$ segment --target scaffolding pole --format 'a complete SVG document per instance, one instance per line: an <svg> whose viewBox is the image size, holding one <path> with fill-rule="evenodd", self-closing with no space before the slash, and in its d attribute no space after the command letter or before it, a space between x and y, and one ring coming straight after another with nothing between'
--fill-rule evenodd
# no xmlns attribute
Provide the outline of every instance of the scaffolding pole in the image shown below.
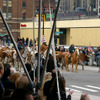
<svg viewBox="0 0 100 100"><path fill-rule="evenodd" d="M35 61L35 10L34 12L35 6L35 1L33 0L33 63L32 68L33 66L34 73L33 78L35 83L35 69L34 67L35 63L34 65Z"/></svg>
<svg viewBox="0 0 100 100"><path fill-rule="evenodd" d="M49 42L49 46L47 47L49 47L47 51L45 64L44 67L41 78L41 86L42 86L45 73L45 72L47 65L49 54L52 41L54 35L54 31L57 17L58 12L60 3L60 0L58 0L58 2L57 7L55 12L54 21L52 29L50 38Z"/></svg>
<svg viewBox="0 0 100 100"><path fill-rule="evenodd" d="M39 22L38 27L38 62L37 66L38 64L37 71L37 79L39 83L40 79L40 47L41 35L41 10L42 4L42 0L39 0L39 20L38 24Z"/></svg>
<svg viewBox="0 0 100 100"><path fill-rule="evenodd" d="M58 75L58 69L57 64L55 51L55 46L54 37L53 35L52 43L52 47L54 60L54 64L56 72L56 77L57 85L58 95L58 99L60 100L61 96L60 98L60 94L59 84ZM52 29L52 21L51 11L50 7L51 9L50 4L50 0L49 1L49 7L50 19L51 31Z"/></svg>

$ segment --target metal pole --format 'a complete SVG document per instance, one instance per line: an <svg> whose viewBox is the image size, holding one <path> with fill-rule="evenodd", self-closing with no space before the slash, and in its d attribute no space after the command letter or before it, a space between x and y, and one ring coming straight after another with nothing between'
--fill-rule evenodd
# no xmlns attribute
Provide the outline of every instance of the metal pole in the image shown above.
<svg viewBox="0 0 100 100"><path fill-rule="evenodd" d="M43 81L45 73L45 72L47 65L49 54L50 49L52 41L53 35L54 37L54 32L56 21L59 8L60 2L60 0L58 0L58 2L55 14L54 19L54 21L52 29L50 39L49 44L48 48L49 47L47 51L46 60L44 68L42 73L41 82L41 87L43 82Z"/></svg>
<svg viewBox="0 0 100 100"><path fill-rule="evenodd" d="M34 19L35 13L34 9L35 7L35 1L33 0L33 63L34 75L35 75L34 62L35 64L35 17ZM34 76L34 77L35 77L36 76ZM34 80L35 82L35 79Z"/></svg>
<svg viewBox="0 0 100 100"><path fill-rule="evenodd" d="M29 80L33 87L35 86L35 83L34 85L30 77L25 65L19 51L15 41L12 34L6 21L3 16L1 9L0 10L0 14L2 19L4 23L8 33L11 39L16 50L21 62L25 72Z"/></svg>
<svg viewBox="0 0 100 100"><path fill-rule="evenodd" d="M43 4L43 36L44 34L44 2Z"/></svg>
<svg viewBox="0 0 100 100"><path fill-rule="evenodd" d="M61 96L60 98L60 94L59 84L58 77L58 69L57 64L55 51L55 46L54 37L53 35L52 43L52 47L54 58L54 62L56 73L57 86L58 92L58 96L59 100L60 100ZM52 31L52 19L51 14L50 3L49 5L50 18L51 29ZM50 2L50 0L48 1Z"/></svg>
<svg viewBox="0 0 100 100"><path fill-rule="evenodd" d="M39 0L39 19L38 32L38 62L37 66L38 64L37 71L37 80L40 81L40 47L41 35L41 12L42 0Z"/></svg>

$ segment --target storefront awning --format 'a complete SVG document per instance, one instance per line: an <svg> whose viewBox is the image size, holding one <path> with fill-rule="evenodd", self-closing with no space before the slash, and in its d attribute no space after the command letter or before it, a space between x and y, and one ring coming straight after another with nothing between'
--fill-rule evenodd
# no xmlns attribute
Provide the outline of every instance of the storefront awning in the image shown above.
<svg viewBox="0 0 100 100"><path fill-rule="evenodd" d="M7 34L0 34L0 36L5 36Z"/></svg>

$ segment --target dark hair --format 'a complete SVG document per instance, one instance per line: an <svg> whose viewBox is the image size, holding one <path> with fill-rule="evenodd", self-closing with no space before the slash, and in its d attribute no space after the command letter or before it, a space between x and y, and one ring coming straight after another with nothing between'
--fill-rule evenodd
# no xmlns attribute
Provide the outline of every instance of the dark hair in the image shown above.
<svg viewBox="0 0 100 100"><path fill-rule="evenodd" d="M28 71L29 73L31 70L31 64L27 63L25 64Z"/></svg>
<svg viewBox="0 0 100 100"><path fill-rule="evenodd" d="M56 70L54 68L52 71L52 78L56 78ZM58 71L58 77L60 74L59 69Z"/></svg>
<svg viewBox="0 0 100 100"><path fill-rule="evenodd" d="M61 76L58 78L59 82L59 87L61 91L65 91L65 80L63 76Z"/></svg>
<svg viewBox="0 0 100 100"><path fill-rule="evenodd" d="M29 90L24 88L19 88L21 89L17 89L13 92L12 96L12 100L26 100L26 97L25 99L26 95L33 95Z"/></svg>
<svg viewBox="0 0 100 100"><path fill-rule="evenodd" d="M4 64L4 73L3 77L8 77L10 74L10 67L12 67L8 64Z"/></svg>

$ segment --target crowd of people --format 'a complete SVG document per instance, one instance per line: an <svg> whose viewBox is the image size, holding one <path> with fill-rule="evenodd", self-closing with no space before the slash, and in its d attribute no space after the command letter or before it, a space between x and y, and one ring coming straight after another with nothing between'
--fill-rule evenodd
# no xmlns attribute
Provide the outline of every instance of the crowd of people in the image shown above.
<svg viewBox="0 0 100 100"><path fill-rule="evenodd" d="M33 46L33 40L28 38L24 39L24 37L20 38L19 36L16 42L17 42L17 45L20 50L21 49L25 47L26 46ZM0 37L1 44L4 46L10 46L12 42L9 36L7 37L3 36L5 37ZM36 40L34 40L34 43L36 43Z"/></svg>
<svg viewBox="0 0 100 100"><path fill-rule="evenodd" d="M54 68L54 60L51 54L49 54L49 57L47 65L46 74L45 76L46 78L49 72L49 78L48 78L45 80L41 89L40 90L39 85L37 85L35 89L34 88L30 83L25 72L22 73L18 72L8 64L4 64L0 63L0 100L59 100L58 97L58 90L57 83L56 72ZM60 100L71 100L72 95L74 91L73 90L69 91L69 93L67 96L66 93L65 85L66 87L66 82L63 76L61 75L59 69L58 72L58 78L60 93ZM20 50L24 48L26 46L33 46L33 41L26 38L26 40L23 38L18 38L17 43L18 49ZM35 73L32 69L32 68L31 64L27 63L26 62L26 67L32 81L38 84L37 77L37 67L35 69ZM67 49L63 47L65 46L60 46L55 48L56 51L67 52L73 53L75 50L74 44L73 44ZM90 55L93 51L94 53L93 49L89 48L84 48L84 50L80 48L79 47L79 51L87 55ZM45 61L44 59L41 59L40 70L40 81L41 79L41 73L42 73ZM95 51L95 54L97 58L97 60L99 64L100 52L100 46L99 48L98 46L97 51ZM80 98L80 100L90 100L88 95L86 94L82 94ZM37 52L35 56L37 58L34 60L37 60L38 54ZM5 45L4 41L3 43L4 47ZM37 62L36 61L36 66L37 66ZM5 38L4 39L5 41Z"/></svg>
<svg viewBox="0 0 100 100"><path fill-rule="evenodd" d="M93 65L99 66L100 60L100 46L99 46L96 48L95 49L90 46L86 47L83 47L85 48L79 47L77 48L79 48L79 52L84 54L85 55L89 56L89 58L90 56L93 61L91 62L95 62L97 63ZM73 43L69 48L65 48L64 46L56 46L55 49L57 51L66 52L73 53L75 51L75 47ZM88 65L88 62L84 62L85 65Z"/></svg>
<svg viewBox="0 0 100 100"><path fill-rule="evenodd" d="M29 41L29 38L26 38L26 40L23 38L19 38L18 36L17 42L18 44L17 45L19 50L25 47L26 46L31 46L29 47L33 46L33 40L31 38ZM34 40L34 43L36 43L36 40Z"/></svg>
<svg viewBox="0 0 100 100"><path fill-rule="evenodd" d="M50 67L52 66L52 70L51 68L48 68L51 70L47 70L47 72L45 76L46 77L47 77L43 84L42 88L44 89L39 89L38 84L35 89L34 91L33 87L34 88L30 83L25 72L21 73L18 72L8 64L4 64L0 63L0 100L55 100L59 100L58 98L58 91L56 74L56 70L54 68L54 64L51 64L51 66L47 66ZM66 94L66 89L65 91L66 82L63 76L61 75L59 69L58 71L58 77L60 93L60 98L61 98L60 100L67 100L71 100L71 95L72 95L74 91L73 90L69 91L69 93L67 97ZM40 83L37 80L37 76L36 71L34 75L34 72L33 72L31 64L27 63L25 64L28 72L33 82ZM89 98L87 94L82 94L80 100L89 100ZM48 73L50 73L48 79ZM50 60L51 61L51 57ZM35 78L34 76L35 74ZM42 93L43 91L43 95ZM53 60L52 62L53 63ZM41 77L40 78L41 80ZM44 98L45 96L45 99Z"/></svg>
<svg viewBox="0 0 100 100"><path fill-rule="evenodd" d="M99 66L100 58L100 46L99 46L96 48L95 49L90 46L86 47L83 47L85 48L79 47L78 47L80 52L84 54L84 55L88 55L89 56L94 55L91 57L93 61L91 61L96 63L93 65ZM33 40L28 38L24 39L24 37L22 38L18 37L17 42L18 49L21 50L25 48L25 46L33 47ZM71 53L75 51L75 48L73 43L69 48L65 48L64 46L56 46L55 49L56 51L67 52L69 51ZM5 46L7 43L9 47L11 44L11 42L10 37L6 38L7 37L2 37L0 40L2 41L2 45ZM84 62L85 65L88 65L88 62ZM34 40L34 43L36 43L36 40Z"/></svg>

